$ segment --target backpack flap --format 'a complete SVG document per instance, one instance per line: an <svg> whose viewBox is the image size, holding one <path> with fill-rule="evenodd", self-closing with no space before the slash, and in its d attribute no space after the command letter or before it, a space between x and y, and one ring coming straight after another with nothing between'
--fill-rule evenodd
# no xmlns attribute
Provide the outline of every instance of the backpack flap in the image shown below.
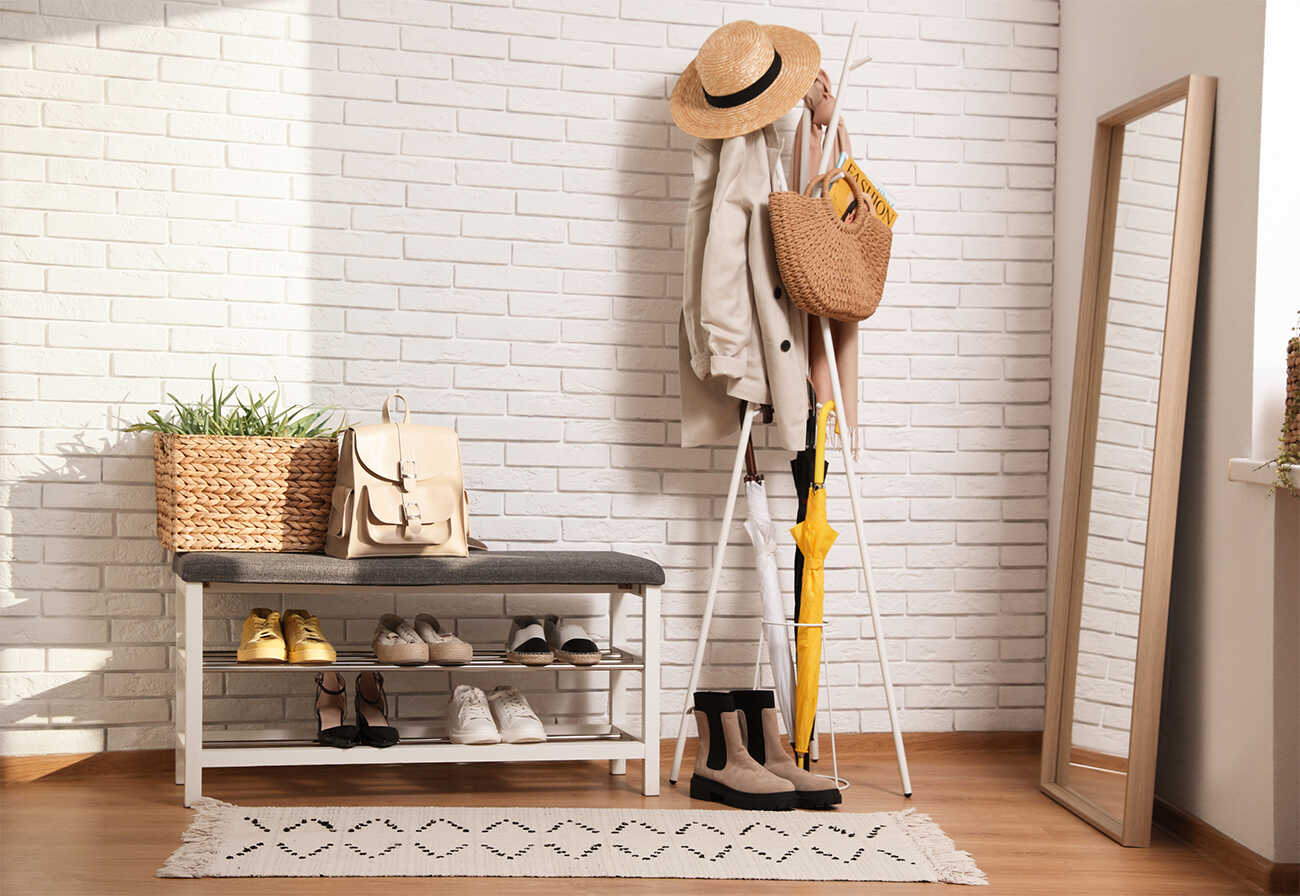
<svg viewBox="0 0 1300 896"><path fill-rule="evenodd" d="M459 440L453 428L406 424L370 424L351 427L357 459L370 476L389 481L409 491L416 483L438 478L459 480L461 475Z"/></svg>

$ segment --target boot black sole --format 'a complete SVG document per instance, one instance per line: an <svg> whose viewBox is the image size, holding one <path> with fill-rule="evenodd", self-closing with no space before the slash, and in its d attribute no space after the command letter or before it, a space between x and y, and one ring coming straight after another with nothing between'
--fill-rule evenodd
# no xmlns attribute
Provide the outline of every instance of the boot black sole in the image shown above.
<svg viewBox="0 0 1300 896"><path fill-rule="evenodd" d="M690 785L690 796L694 799L717 802L735 808L743 809L780 811L791 810L796 807L797 795L794 791L771 794L741 792L715 781L693 774Z"/></svg>
<svg viewBox="0 0 1300 896"><path fill-rule="evenodd" d="M842 796L838 788L828 790L818 791L796 792L797 807L801 809L828 809L840 804L842 800Z"/></svg>

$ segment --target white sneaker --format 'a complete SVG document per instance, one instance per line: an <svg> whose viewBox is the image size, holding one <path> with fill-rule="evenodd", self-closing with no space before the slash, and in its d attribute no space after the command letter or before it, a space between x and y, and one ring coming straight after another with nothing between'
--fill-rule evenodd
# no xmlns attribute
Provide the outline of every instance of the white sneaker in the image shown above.
<svg viewBox="0 0 1300 896"><path fill-rule="evenodd" d="M449 733L451 742L455 744L495 744L501 742L501 736L493 720L487 697L482 690L471 685L463 685L456 686L449 704Z"/></svg>
<svg viewBox="0 0 1300 896"><path fill-rule="evenodd" d="M500 733L501 741L505 743L530 743L545 742L546 732L540 720L524 698L515 687L500 685L493 690L488 698L492 714Z"/></svg>

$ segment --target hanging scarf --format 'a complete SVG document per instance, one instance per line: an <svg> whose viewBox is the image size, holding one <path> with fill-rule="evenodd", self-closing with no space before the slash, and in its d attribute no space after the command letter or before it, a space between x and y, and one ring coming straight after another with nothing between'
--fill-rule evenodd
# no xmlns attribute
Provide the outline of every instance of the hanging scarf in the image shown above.
<svg viewBox="0 0 1300 896"><path fill-rule="evenodd" d="M820 160L823 137L833 112L834 98L831 94L829 77L822 69L806 94L803 101L811 116L811 139L807 147L803 146L803 129L796 132L793 150L792 167L793 175L790 179L794 189L802 191L809 181L820 172L816 170ZM841 152L851 156L849 135L842 116L837 128L834 150L831 158L832 164Z"/></svg>
<svg viewBox="0 0 1300 896"><path fill-rule="evenodd" d="M828 74L822 69L803 99L811 123L806 137L802 119L794 140L791 181L794 189L802 191L812 177L817 175L823 137L833 111L834 98L831 94ZM843 400L843 428L850 433L850 443L856 458L859 446L858 413L858 323L831 321L831 330ZM808 341L811 379L818 404L834 399L831 379L818 317L810 315ZM852 155L848 131L841 116L835 136L832 163L843 153L851 159Z"/></svg>

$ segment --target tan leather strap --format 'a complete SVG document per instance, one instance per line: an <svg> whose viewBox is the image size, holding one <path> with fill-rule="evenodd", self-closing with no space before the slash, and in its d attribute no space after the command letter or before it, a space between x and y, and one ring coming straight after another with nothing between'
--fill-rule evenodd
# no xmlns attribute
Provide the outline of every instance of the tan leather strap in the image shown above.
<svg viewBox="0 0 1300 896"><path fill-rule="evenodd" d="M398 475L402 492L410 492L418 485L419 473L416 460L405 450L402 424L392 424L397 435Z"/></svg>
<svg viewBox="0 0 1300 896"><path fill-rule="evenodd" d="M410 423L410 411L409 404L405 396L400 393L394 393L385 399L382 409L382 421L385 423L392 423L390 412L390 404L396 399L401 400L404 416L402 423Z"/></svg>
<svg viewBox="0 0 1300 896"><path fill-rule="evenodd" d="M390 406L395 399L401 401L403 412L402 424L409 424L410 418L410 410L409 403L405 396L400 393L394 393L385 399L382 409L382 419L385 424L392 424L396 427L399 465L398 472L402 490L409 493L416 485L418 480L418 473L414 459L407 456L403 444L401 424L394 423L390 411ZM419 524L417 519L414 530L418 533Z"/></svg>
<svg viewBox="0 0 1300 896"><path fill-rule="evenodd" d="M335 533L336 537L342 538L346 538L349 530L353 511L354 492L349 490L345 499L344 504L341 510L338 514L338 525Z"/></svg>

